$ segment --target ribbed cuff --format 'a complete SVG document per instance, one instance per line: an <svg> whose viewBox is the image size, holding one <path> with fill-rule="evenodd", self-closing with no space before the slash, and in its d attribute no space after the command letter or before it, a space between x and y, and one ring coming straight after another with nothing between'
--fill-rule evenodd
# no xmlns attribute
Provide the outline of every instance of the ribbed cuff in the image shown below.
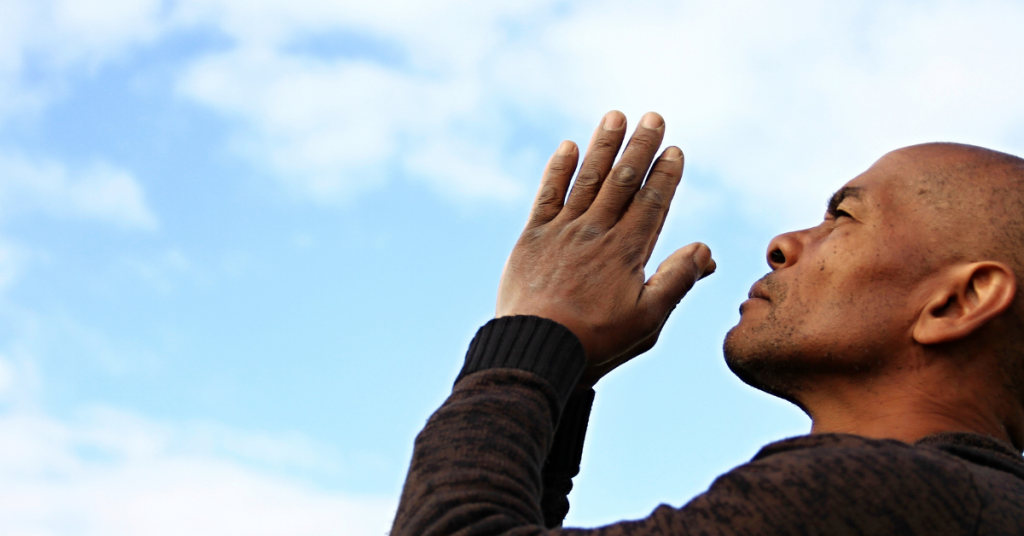
<svg viewBox="0 0 1024 536"><path fill-rule="evenodd" d="M549 471L568 474L570 477L578 474L582 452L591 410L595 395L593 388L585 391L575 393L570 397L563 411L555 436L552 448L547 457L544 468L545 472Z"/></svg>
<svg viewBox="0 0 1024 536"><path fill-rule="evenodd" d="M534 316L513 316L494 319L483 326L477 333L470 345L464 366L455 382L474 372L496 368L509 368L527 371L542 377L550 383L558 395L563 409L582 374L585 364L585 352L579 340L569 329L554 321Z"/></svg>

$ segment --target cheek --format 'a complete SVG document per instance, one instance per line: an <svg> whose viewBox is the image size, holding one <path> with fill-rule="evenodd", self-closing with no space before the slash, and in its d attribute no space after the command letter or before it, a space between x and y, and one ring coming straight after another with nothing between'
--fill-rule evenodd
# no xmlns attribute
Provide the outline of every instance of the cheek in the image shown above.
<svg viewBox="0 0 1024 536"><path fill-rule="evenodd" d="M793 284L787 301L778 313L790 317L790 322L807 336L815 338L827 337L848 346L887 341L903 332L909 285L901 282L898 271L885 269L883 264L855 264L852 259L837 257L815 265L815 273L821 278L807 277L803 284Z"/></svg>

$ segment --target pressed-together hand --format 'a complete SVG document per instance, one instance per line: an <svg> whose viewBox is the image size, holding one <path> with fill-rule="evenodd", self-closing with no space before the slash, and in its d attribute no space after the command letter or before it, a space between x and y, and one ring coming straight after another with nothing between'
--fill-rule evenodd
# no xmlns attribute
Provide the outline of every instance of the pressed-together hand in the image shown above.
<svg viewBox="0 0 1024 536"><path fill-rule="evenodd" d="M497 316L532 315L551 319L567 327L579 338L586 352L587 367L580 385L591 386L610 370L653 347L669 314L695 282L716 268L706 245L695 242L676 251L661 264L655 274L645 281L644 267L652 253L683 170L683 154L677 147L670 147L651 165L663 139L665 123L659 114L646 113L617 164L614 160L624 138L626 123L624 115L614 111L607 114L593 136L585 158L567 200L566 193L580 157L576 144L565 140L548 163L527 226L506 263L498 293Z"/></svg>

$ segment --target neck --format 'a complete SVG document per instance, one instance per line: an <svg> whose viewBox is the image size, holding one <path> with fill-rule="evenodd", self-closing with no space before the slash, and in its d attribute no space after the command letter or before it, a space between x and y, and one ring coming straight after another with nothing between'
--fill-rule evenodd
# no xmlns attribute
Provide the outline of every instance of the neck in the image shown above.
<svg viewBox="0 0 1024 536"><path fill-rule="evenodd" d="M943 432L966 432L986 435L1009 443L1019 450L1024 448L1024 410L1010 397L993 393L992 385L1002 385L1001 370L977 370L982 367L947 366L947 359L924 367L902 367L895 371L866 378L837 377L814 382L815 388L800 394L800 401L812 420L811 433L845 433L880 439L892 439L912 443L928 435Z"/></svg>

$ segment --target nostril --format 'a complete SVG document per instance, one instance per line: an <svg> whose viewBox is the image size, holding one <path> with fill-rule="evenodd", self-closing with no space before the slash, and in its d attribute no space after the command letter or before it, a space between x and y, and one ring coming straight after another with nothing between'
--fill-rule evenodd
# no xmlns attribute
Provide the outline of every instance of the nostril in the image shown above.
<svg viewBox="0 0 1024 536"><path fill-rule="evenodd" d="M777 264L783 264L786 262L786 258L781 249L775 249L769 253L769 258L771 262Z"/></svg>

